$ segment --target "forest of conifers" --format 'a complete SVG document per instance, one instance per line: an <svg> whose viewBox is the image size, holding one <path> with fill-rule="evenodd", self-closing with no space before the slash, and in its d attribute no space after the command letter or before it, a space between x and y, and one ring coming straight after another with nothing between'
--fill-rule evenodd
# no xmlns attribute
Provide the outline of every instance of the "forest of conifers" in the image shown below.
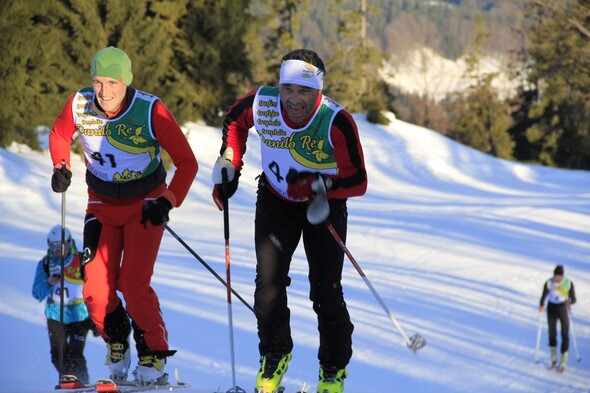
<svg viewBox="0 0 590 393"><path fill-rule="evenodd" d="M393 111L399 119L430 127L460 142L497 157L564 168L590 170L590 0L334 0L330 1L290 0L29 0L0 2L0 34L2 38L0 70L0 148L17 141L38 149L37 127L51 126L70 93L90 84L89 65L96 50L111 45L124 49L132 59L134 75L132 87L158 95L181 123L199 120L220 127L223 114L234 100L257 85L276 84L280 58L290 50L305 47L319 52L327 66L325 93L340 102L352 113L366 113L370 121L384 121L380 111ZM425 96L404 94L380 79L379 69L391 54L426 46L449 58L467 57L469 66L465 77L472 81L469 88L435 103ZM480 56L494 53L512 56L514 64L510 71L518 87L509 98L501 99L491 84L496 75L478 73Z"/></svg>

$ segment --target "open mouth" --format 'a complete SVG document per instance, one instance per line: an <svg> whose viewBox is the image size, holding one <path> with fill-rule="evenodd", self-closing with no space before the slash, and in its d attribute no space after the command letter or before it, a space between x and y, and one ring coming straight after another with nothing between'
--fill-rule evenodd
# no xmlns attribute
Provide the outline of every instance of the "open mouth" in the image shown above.
<svg viewBox="0 0 590 393"><path fill-rule="evenodd" d="M303 115L305 107L301 105L289 105L289 107L291 114L295 116L299 116Z"/></svg>

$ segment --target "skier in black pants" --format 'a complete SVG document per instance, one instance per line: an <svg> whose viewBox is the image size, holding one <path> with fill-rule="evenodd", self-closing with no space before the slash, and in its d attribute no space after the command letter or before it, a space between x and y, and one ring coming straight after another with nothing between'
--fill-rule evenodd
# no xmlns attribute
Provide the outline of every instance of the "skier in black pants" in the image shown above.
<svg viewBox="0 0 590 393"><path fill-rule="evenodd" d="M287 295L287 288L290 283L289 270L293 254L302 238L309 268L310 298L318 320L319 340L318 360L320 364L318 392L339 393L343 391L349 361L352 355L352 338L353 326L345 303L341 282L344 253L325 225L311 225L306 217L308 206L315 196L314 186L324 182L330 207L329 220L341 238L346 242L347 220L346 199L364 194L367 187L367 177L358 130L354 119L340 104L322 94L325 69L322 59L312 50L300 49L288 53L282 60L278 86L262 86L251 91L232 105L224 119L221 154L213 170L214 175L226 169L228 173L227 198L231 197L237 188L250 128L254 127L261 143L261 162L263 172L259 178L255 220L255 244L257 260L254 301L259 337L260 369L257 375L255 391L269 393L277 390L288 367L293 346ZM224 193L222 185L216 182L212 195L218 207L223 209Z"/></svg>
<svg viewBox="0 0 590 393"><path fill-rule="evenodd" d="M564 269L563 265L558 265L554 270L554 276L546 281L544 285L540 303L539 311L543 313L545 300L548 299L547 312L547 316L549 332L549 343L551 354L551 363L549 367L551 369L555 368L557 364L557 321L559 320L561 328L561 355L558 367L558 372L563 372L567 363L569 343L569 307L576 302L574 286L573 282L568 278L564 278Z"/></svg>

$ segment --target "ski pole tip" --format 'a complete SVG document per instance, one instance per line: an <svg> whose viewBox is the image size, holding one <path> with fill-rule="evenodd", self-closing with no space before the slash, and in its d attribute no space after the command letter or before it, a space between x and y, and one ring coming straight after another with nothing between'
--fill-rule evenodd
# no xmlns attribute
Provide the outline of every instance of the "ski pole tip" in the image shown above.
<svg viewBox="0 0 590 393"><path fill-rule="evenodd" d="M423 348L426 344L426 340L420 335L419 334L415 334L415 335L411 337L410 342L407 344L410 349L415 353L417 353L418 349L419 349Z"/></svg>

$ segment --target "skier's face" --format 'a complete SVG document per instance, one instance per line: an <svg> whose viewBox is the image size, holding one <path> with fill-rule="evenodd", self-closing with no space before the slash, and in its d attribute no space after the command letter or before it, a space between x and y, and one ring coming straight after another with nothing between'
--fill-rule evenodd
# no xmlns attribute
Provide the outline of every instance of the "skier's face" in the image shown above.
<svg viewBox="0 0 590 393"><path fill-rule="evenodd" d="M50 243L48 248L52 255L58 258L62 257L62 246L61 242L54 242ZM71 244L67 242L64 245L65 254L64 252L63 257L65 258L69 256Z"/></svg>
<svg viewBox="0 0 590 393"><path fill-rule="evenodd" d="M98 102L101 107L107 114L116 113L120 108L125 98L127 86L120 81L113 78L101 76L96 76L92 79L94 92Z"/></svg>
<svg viewBox="0 0 590 393"><path fill-rule="evenodd" d="M558 283L561 283L563 280L563 275L555 275L554 277L554 281Z"/></svg>
<svg viewBox="0 0 590 393"><path fill-rule="evenodd" d="M314 89L309 87L292 84L281 84L279 88L281 103L291 121L298 123L309 117L313 110L319 94L321 90Z"/></svg>

